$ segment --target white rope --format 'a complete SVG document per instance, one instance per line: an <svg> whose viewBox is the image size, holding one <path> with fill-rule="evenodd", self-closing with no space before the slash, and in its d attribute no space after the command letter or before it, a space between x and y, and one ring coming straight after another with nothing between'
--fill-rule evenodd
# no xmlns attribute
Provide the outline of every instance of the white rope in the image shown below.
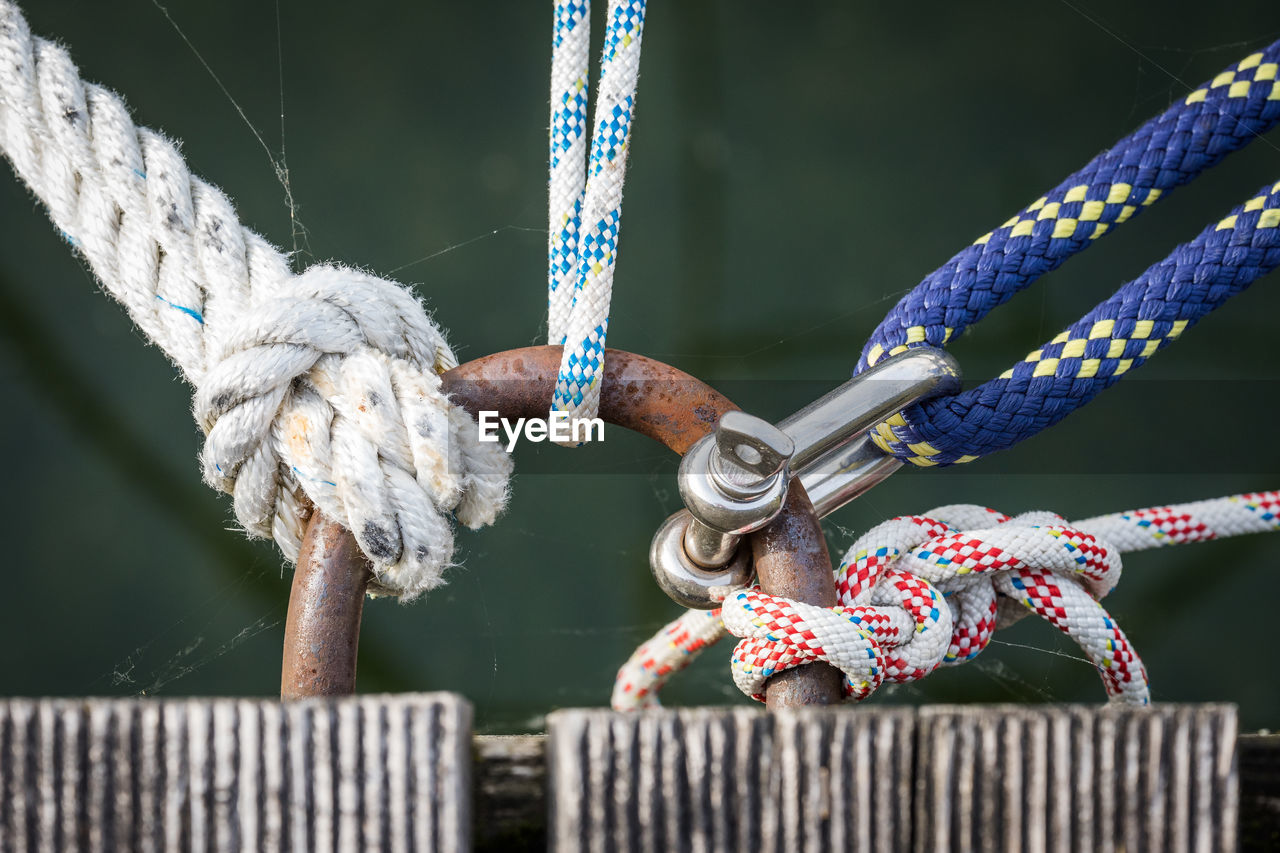
<svg viewBox="0 0 1280 853"><path fill-rule="evenodd" d="M598 407L620 224L622 192L637 83L645 7L645 0L610 0L588 165L583 162L587 98L589 0L558 0L555 4L551 97L549 208L549 343L565 345L551 410L567 413L570 420L595 417Z"/></svg>
<svg viewBox="0 0 1280 853"><path fill-rule="evenodd" d="M616 710L627 710L657 705L657 691L676 672L728 632L741 638L732 655L734 684L758 699L769 677L788 668L824 659L845 672L845 695L855 700L869 696L883 681L906 682L921 679L940 666L965 663L985 649L995 631L1034 611L1076 641L1098 670L1112 702L1145 705L1149 697L1145 669L1126 636L1099 601L1120 580L1122 552L1280 529L1280 492L1271 491L1105 515L1072 524L1049 512L1032 512L1013 518L983 507L959 504L886 521L859 537L835 571L839 607L813 607L750 589L729 596L721 612L689 610L641 646L619 670L611 702Z"/></svg>
<svg viewBox="0 0 1280 853"><path fill-rule="evenodd" d="M562 0L556 2L552 57L549 139L548 298L548 342L562 345L566 338L578 275L577 256L577 235L586 180L590 10L589 0Z"/></svg>
<svg viewBox="0 0 1280 853"><path fill-rule="evenodd" d="M175 145L156 132L134 125L119 95L82 80L64 48L33 36L15 3L0 0L0 146L20 176L47 207L52 220L142 331L176 363L193 387L195 418L207 435L201 458L206 482L233 495L236 518L251 535L274 538L290 561L297 556L303 528L303 497L350 529L376 569L375 591L409 597L438 585L453 553L453 537L445 512L472 528L492 522L504 505L511 462L498 444L480 444L473 420L445 399L437 373L456 364L455 356L414 295L401 285L349 268L321 264L294 276L283 253L241 224L223 193L190 174Z"/></svg>

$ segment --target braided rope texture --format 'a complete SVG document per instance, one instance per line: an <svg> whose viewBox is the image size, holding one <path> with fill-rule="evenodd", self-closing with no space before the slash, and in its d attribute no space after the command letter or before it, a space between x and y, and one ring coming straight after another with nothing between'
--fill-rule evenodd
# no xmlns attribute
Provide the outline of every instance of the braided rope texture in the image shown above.
<svg viewBox="0 0 1280 853"><path fill-rule="evenodd" d="M585 123L588 3L565 0L556 4L554 49L553 47L549 255L549 341L565 344L550 411L567 413L570 418L595 417L598 407L621 216L622 193L636 93L646 0L610 0L600 70L589 161L584 172L566 161L580 154L577 143Z"/></svg>
<svg viewBox="0 0 1280 853"><path fill-rule="evenodd" d="M401 285L349 268L319 264L296 276L281 252L240 223L227 196L190 173L175 144L153 131L134 125L119 95L83 80L63 47L32 36L16 4L0 0L0 146L18 174L47 207L52 221L141 330L173 360L194 388L194 414L206 437L201 459L205 482L233 496L236 518L251 536L273 537L289 560L296 559L310 503L351 530L375 569L374 591L410 597L440 584L453 552L453 534L444 512L473 528L492 522L505 504L511 462L497 444L481 444L472 418L445 398L438 373L456 364L454 355L416 297Z"/></svg>
<svg viewBox="0 0 1280 853"><path fill-rule="evenodd" d="M1112 147L998 228L978 238L899 301L869 338L855 372L915 345L944 346L1015 293L1221 159L1280 122L1279 41L1235 64ZM1280 263L1277 189L1267 188L1170 255L1002 376L961 394L916 406L871 433L878 446L902 460L925 466L966 462L1007 447L1046 428L1094 397L1217 306Z"/></svg>
<svg viewBox="0 0 1280 853"><path fill-rule="evenodd" d="M657 692L675 672L691 663L695 656L729 632L741 639L731 656L733 681L746 694L761 700L766 679L791 667L823 660L843 670L845 696L855 701L869 697L882 682L914 682L943 665L965 664L987 647L995 631L1034 611L1076 642L1095 665L1112 702L1145 705L1150 699L1144 667L1126 636L1099 601L1115 587L1122 570L1120 553L1245 534L1280 530L1280 490L1110 514L1071 524L1050 512L1031 512L1013 518L991 509L970 505L942 506L923 515L892 519L871 529L852 545L835 571L839 603L833 608L817 607L747 589L730 596L721 611L689 610L640 647L618 672L611 703L618 711L658 705Z"/></svg>
<svg viewBox="0 0 1280 853"><path fill-rule="evenodd" d="M872 431L871 438L883 451L920 466L966 462L1008 447L1054 424L1141 365L1156 352L1178 339L1185 330L1280 264L1280 185L1279 181L1254 196L1094 308L1089 313L996 378L953 397L931 401L890 418Z"/></svg>
<svg viewBox="0 0 1280 853"><path fill-rule="evenodd" d="M583 194L586 183L589 75L590 7L588 0L564 0L556 3L552 55L549 137L548 338L551 343L564 344L578 275L577 231L580 225Z"/></svg>

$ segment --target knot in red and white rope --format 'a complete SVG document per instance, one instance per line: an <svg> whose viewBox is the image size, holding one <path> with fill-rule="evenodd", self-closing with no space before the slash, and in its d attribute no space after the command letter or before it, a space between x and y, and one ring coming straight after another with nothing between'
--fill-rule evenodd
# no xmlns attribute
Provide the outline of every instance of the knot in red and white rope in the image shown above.
<svg viewBox="0 0 1280 853"><path fill-rule="evenodd" d="M657 704L656 692L672 674L727 631L741 638L732 655L732 675L739 689L759 700L769 676L814 661L827 661L845 673L845 696L857 700L868 697L881 683L917 681L940 666L966 663L987 647L995 630L1035 611L1077 643L1097 668L1110 698L1119 703L1144 704L1150 700L1145 670L1130 641L1099 601L1114 588L1121 574L1120 552L1280 528L1280 492L1265 492L1108 515L1072 524L1050 512L1033 512L1013 517L976 505L945 506L922 515L896 518L874 527L855 542L835 571L839 605L830 609L808 605L749 589L727 598L718 621L711 612L689 611L640 648L620 670L613 697L614 708L622 710Z"/></svg>
<svg viewBox="0 0 1280 853"><path fill-rule="evenodd" d="M858 700L871 694L882 681L906 682L920 679L941 665L965 662L987 646L999 620L998 597L1009 598L1040 614L1077 642L1101 671L1109 696L1120 701L1142 704L1148 701L1145 671L1122 631L1097 600L1111 590L1120 573L1119 550L1051 513L1032 513L1014 518L977 506L942 507L924 515L893 519L872 529L852 546L836 572L840 606L830 609L809 607L754 591L739 593L724 603L723 618L728 632L743 638L733 653L733 679L744 692L761 697L765 680L780 670L822 659L845 672L845 695Z"/></svg>

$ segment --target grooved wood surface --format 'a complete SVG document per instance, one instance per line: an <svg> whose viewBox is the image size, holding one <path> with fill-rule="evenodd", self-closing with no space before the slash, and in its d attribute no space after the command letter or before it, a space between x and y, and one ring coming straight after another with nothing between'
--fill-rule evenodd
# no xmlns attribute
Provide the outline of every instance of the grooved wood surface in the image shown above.
<svg viewBox="0 0 1280 853"><path fill-rule="evenodd" d="M916 851L973 850L1117 851L1211 851L1236 849L1238 803L1235 757L1236 715L1233 705L1158 705L1146 708L1020 706L921 708L918 715L915 812Z"/></svg>
<svg viewBox="0 0 1280 853"><path fill-rule="evenodd" d="M428 694L288 702L221 699L161 700L0 700L0 851L353 850L468 850L470 845L470 705L451 694Z"/></svg>
<svg viewBox="0 0 1280 853"><path fill-rule="evenodd" d="M1223 705L1165 706L1139 709L1057 706L816 709L767 715L747 709L658 710L626 715L603 711L560 711L549 718L550 847L557 851L657 851L982 850L1097 851L1120 850L1208 851L1236 849L1239 799L1235 761L1236 721L1235 708Z"/></svg>
<svg viewBox="0 0 1280 853"><path fill-rule="evenodd" d="M1186 850L1270 849L1280 834L1276 792L1277 738L1263 735L1237 738L1233 707L1165 705L1142 709L1057 706L810 709L771 715L749 708L658 710L632 714L577 709L551 714L548 736L471 738L471 707L457 696L427 694L281 703L267 700L0 700L0 851L467 850L611 851Z"/></svg>
<svg viewBox="0 0 1280 853"><path fill-rule="evenodd" d="M852 712L848 709L817 709L766 714L750 709L694 709L620 714L607 711L560 711L549 717L550 847L558 851L774 850L781 851L829 850L888 851L907 849L910 843L913 713L908 709Z"/></svg>

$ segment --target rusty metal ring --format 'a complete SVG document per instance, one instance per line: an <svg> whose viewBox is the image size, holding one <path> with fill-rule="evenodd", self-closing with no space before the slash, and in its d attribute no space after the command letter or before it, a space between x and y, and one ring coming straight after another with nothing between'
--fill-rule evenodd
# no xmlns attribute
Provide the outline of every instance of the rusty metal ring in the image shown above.
<svg viewBox="0 0 1280 853"><path fill-rule="evenodd" d="M308 524L293 581L286 625L281 688L282 699L354 693L358 639L363 602L372 571L349 532L317 511ZM712 431L723 413L739 408L698 379L665 364L638 355L610 349L606 356L599 414L606 422L644 434L683 455L696 441ZM764 592L822 606L835 606L837 600L830 559L816 514L801 484L794 480L782 513L771 524L749 536L758 580ZM451 398L474 416L480 410L497 411L506 419L547 416L561 356L561 347L542 346L505 351L472 361L443 373L444 388ZM769 709L840 702L842 674L829 664L815 662L771 677L765 691Z"/></svg>

